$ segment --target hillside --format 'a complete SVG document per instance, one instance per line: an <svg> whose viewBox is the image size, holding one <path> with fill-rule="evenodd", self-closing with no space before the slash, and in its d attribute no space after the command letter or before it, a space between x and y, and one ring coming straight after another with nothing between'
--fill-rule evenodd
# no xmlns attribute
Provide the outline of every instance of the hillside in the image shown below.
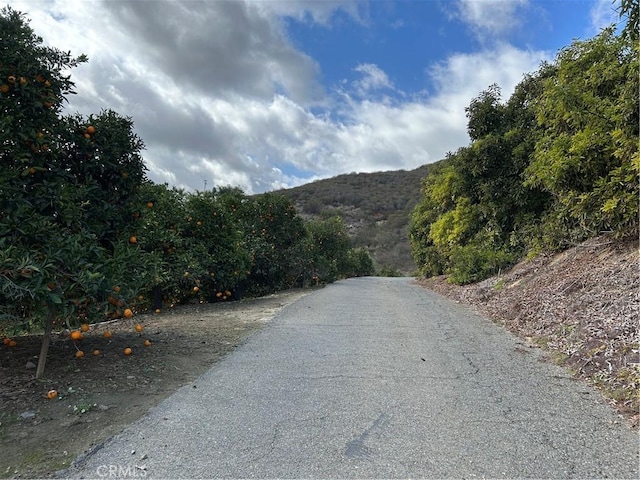
<svg viewBox="0 0 640 480"><path fill-rule="evenodd" d="M637 241L616 241L606 236L599 236L556 255L543 255L529 261L523 261L504 274L477 283L464 286L451 285L443 276L419 281L422 285L459 302L471 305L532 344L548 350L550 358L557 363L566 366L577 376L586 379L600 389L609 402L637 428L640 422L640 386L638 330L640 278L638 268L640 258Z"/></svg>
<svg viewBox="0 0 640 480"><path fill-rule="evenodd" d="M337 215L343 218L356 247L366 247L375 260L378 268L388 268L410 275L416 267L412 257L407 233L411 211L420 199L421 180L428 174L431 165L426 165L410 171L401 170L372 173L358 173L346 174L275 192L284 195L293 201L300 215L306 217Z"/></svg>

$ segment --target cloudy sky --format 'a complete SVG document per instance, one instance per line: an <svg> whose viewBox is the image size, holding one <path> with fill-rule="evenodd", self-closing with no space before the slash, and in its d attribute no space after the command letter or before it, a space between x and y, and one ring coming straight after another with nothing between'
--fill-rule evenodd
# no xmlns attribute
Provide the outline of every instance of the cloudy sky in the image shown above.
<svg viewBox="0 0 640 480"><path fill-rule="evenodd" d="M500 85L505 100L526 72L532 72L574 39L587 39L617 19L612 0L432 0L412 1L291 0L221 1L86 0L10 1L12 7L27 14L33 28L50 46L89 56L89 62L72 71L78 95L70 97L69 111L90 114L109 108L134 119L136 131L146 144L144 156L151 180L195 191L226 184L242 188L247 193L260 193L345 173L409 169L441 159L447 153L467 144L465 105L493 82Z"/></svg>

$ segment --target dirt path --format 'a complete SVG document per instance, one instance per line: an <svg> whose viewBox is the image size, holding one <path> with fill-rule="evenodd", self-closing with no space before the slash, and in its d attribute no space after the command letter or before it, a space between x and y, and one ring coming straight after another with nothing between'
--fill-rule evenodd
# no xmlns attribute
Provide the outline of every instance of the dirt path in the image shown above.
<svg viewBox="0 0 640 480"><path fill-rule="evenodd" d="M83 358L75 358L76 346L66 335L57 335L52 343L44 379L36 381L34 369L26 367L29 362L36 364L41 338L37 336L17 338L18 344L14 349L0 344L0 478L42 478L52 476L54 472L69 466L76 456L123 429L177 389L195 379L220 358L245 340L247 336L270 320L279 310L312 291L293 290L261 298L228 303L207 304L178 307L157 315L138 315L131 319L94 325L79 345L86 354ZM52 389L59 391L57 399L48 400L45 395ZM139 334L133 327L139 322L145 330ZM107 329L113 333L111 339L104 339L103 334ZM129 356L122 354L126 347L132 348L133 354ZM99 349L99 356L91 355L94 349ZM151 341L150 347L143 346L146 339Z"/></svg>

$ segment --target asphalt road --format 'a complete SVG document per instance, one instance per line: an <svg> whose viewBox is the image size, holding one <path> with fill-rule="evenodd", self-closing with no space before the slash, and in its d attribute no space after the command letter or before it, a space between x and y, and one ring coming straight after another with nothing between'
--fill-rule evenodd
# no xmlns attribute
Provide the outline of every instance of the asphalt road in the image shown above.
<svg viewBox="0 0 640 480"><path fill-rule="evenodd" d="M541 360L540 351L528 347L493 323L412 283L412 279L364 278L341 281L315 292L284 308L270 323L196 381L175 393L137 422L83 458L60 476L80 478L461 478L638 478L638 435L630 431L590 387L572 378L565 370Z"/></svg>

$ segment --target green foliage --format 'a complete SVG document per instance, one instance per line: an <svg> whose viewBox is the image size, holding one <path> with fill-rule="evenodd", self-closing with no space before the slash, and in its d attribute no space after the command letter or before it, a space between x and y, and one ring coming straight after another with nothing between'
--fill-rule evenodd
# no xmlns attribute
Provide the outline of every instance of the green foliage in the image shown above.
<svg viewBox="0 0 640 480"><path fill-rule="evenodd" d="M475 282L499 271L528 253L561 248L609 230L619 237L638 235L637 201L640 158L638 152L639 116L639 77L637 52L627 35L616 36L612 26L591 40L575 42L561 51L554 64L544 64L536 74L526 76L506 103L501 104L499 88L494 85L474 99L466 110L469 121L468 128L472 143L444 159L424 182L422 199L413 212L410 231L412 250L420 273L426 275L449 274L449 280L456 283Z"/></svg>
<svg viewBox="0 0 640 480"><path fill-rule="evenodd" d="M566 236L570 241L581 240L596 235L603 231L612 231L618 236L638 235L637 203L638 183L638 113L639 109L638 92L639 85L638 58L624 37L616 36L612 27L590 40L574 43L560 52L556 62L557 74L545 81L543 92L533 106L545 134L537 142L533 160L526 171L526 184L538 187L550 193L555 201L549 213L549 217L556 230L545 241L551 247L562 247Z"/></svg>
<svg viewBox="0 0 640 480"><path fill-rule="evenodd" d="M383 266L377 273L378 276L387 277L401 277L404 275L399 271L389 266Z"/></svg>
<svg viewBox="0 0 640 480"><path fill-rule="evenodd" d="M347 255L347 260L345 268L344 275L348 277L352 277L369 276L375 274L375 269L374 260L366 249L362 247L350 249Z"/></svg>

